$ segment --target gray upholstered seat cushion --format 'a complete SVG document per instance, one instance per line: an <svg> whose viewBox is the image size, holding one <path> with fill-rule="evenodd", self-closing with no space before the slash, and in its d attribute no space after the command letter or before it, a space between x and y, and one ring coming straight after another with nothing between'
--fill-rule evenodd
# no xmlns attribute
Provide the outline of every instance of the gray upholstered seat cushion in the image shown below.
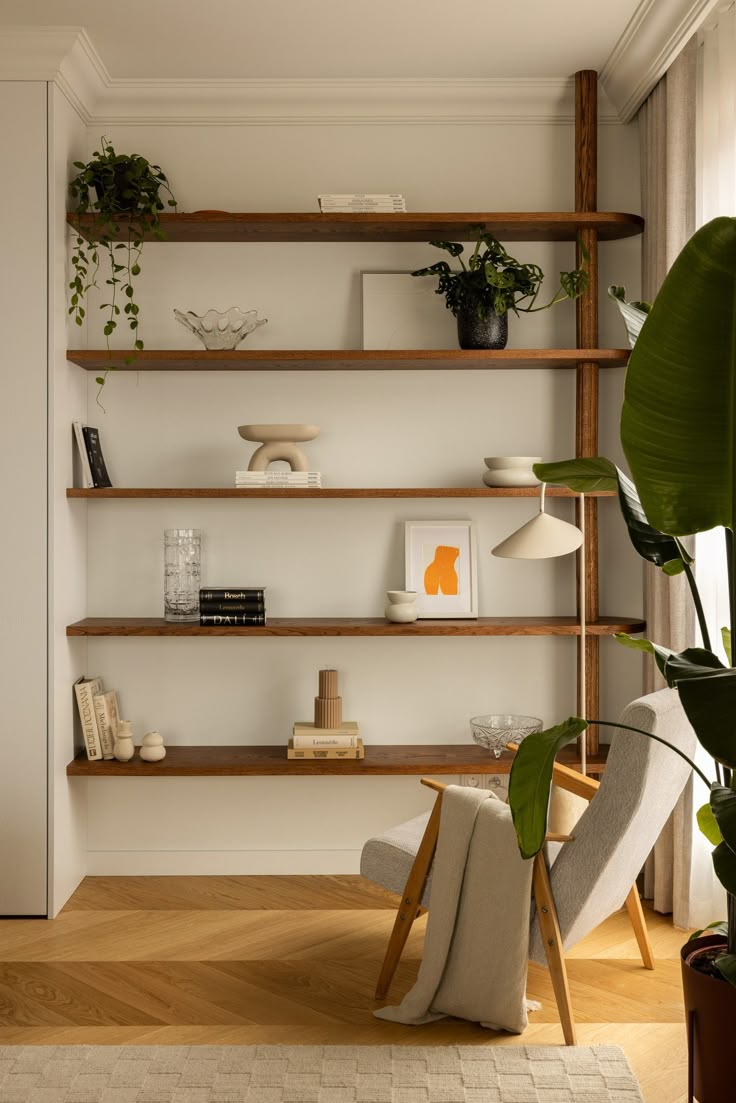
<svg viewBox="0 0 736 1103"><path fill-rule="evenodd" d="M403 891L419 846L428 822L430 813L426 812L389 830L384 833L369 840L364 846L361 857L360 873L366 878L400 895ZM431 872L421 905L428 907L431 880Z"/></svg>

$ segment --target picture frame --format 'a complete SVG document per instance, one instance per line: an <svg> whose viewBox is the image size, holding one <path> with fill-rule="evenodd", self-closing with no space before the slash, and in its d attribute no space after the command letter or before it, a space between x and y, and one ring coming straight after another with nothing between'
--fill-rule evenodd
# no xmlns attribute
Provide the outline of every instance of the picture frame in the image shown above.
<svg viewBox="0 0 736 1103"><path fill-rule="evenodd" d="M474 619L478 616L477 556L477 539L475 522L468 520L405 521L405 588L417 592L418 619Z"/></svg>

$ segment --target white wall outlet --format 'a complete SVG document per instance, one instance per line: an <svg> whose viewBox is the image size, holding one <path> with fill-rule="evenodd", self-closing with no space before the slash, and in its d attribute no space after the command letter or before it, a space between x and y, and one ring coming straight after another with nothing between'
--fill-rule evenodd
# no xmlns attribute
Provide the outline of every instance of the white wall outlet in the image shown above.
<svg viewBox="0 0 736 1103"><path fill-rule="evenodd" d="M482 783L482 779L480 775L464 774L460 776L460 785L462 786L480 788L484 787Z"/></svg>

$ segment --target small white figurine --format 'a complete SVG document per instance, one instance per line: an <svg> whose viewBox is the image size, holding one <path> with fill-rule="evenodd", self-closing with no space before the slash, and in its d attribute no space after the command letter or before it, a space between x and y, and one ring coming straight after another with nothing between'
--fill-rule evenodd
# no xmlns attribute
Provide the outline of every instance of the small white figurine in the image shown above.
<svg viewBox="0 0 736 1103"><path fill-rule="evenodd" d="M163 738L158 731L153 731L146 734L143 738L139 753L142 760L148 762L157 762L163 759L166 754Z"/></svg>
<svg viewBox="0 0 736 1103"><path fill-rule="evenodd" d="M120 720L116 731L113 752L114 758L118 761L123 762L127 762L131 760L135 753L132 731L130 722L125 720Z"/></svg>

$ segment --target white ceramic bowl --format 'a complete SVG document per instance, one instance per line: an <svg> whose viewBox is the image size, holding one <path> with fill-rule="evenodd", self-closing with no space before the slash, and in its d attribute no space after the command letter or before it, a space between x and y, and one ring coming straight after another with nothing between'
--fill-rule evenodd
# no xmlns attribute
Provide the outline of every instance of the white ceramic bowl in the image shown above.
<svg viewBox="0 0 736 1103"><path fill-rule="evenodd" d="M485 462L487 469L483 474L483 482L490 487L531 487L539 485L539 480L533 471L533 465L541 461L541 457L531 456L509 456L507 457L485 457Z"/></svg>

